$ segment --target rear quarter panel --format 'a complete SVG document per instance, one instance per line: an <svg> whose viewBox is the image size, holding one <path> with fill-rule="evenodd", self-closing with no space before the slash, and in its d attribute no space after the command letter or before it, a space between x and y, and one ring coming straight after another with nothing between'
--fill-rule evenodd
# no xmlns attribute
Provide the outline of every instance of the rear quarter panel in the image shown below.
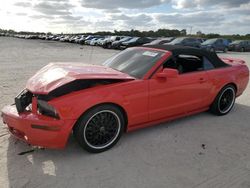
<svg viewBox="0 0 250 188"><path fill-rule="evenodd" d="M230 83L236 84L237 90L236 96L240 96L246 88L249 80L249 70L247 66L243 64L238 64L236 65L231 66L224 68L220 68L212 70L207 71L209 79L209 80L212 84L212 87L208 96L208 104L211 104L221 89L226 85Z"/></svg>

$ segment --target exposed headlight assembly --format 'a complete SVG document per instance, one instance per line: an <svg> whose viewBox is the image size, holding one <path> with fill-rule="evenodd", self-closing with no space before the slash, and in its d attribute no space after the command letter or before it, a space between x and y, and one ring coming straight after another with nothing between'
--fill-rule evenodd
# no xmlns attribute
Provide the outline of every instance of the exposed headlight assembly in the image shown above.
<svg viewBox="0 0 250 188"><path fill-rule="evenodd" d="M38 112L43 115L53 117L59 119L59 116L55 108L49 104L45 101L41 100L37 100L37 102Z"/></svg>

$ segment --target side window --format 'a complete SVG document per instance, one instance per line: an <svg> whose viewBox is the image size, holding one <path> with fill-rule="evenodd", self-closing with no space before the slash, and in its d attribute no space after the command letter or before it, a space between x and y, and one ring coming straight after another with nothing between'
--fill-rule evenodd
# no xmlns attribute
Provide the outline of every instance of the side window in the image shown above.
<svg viewBox="0 0 250 188"><path fill-rule="evenodd" d="M181 42L186 43L188 42L188 39L185 39Z"/></svg>
<svg viewBox="0 0 250 188"><path fill-rule="evenodd" d="M182 55L178 55L170 59L166 62L163 64L163 68L170 68L178 70L179 74L189 73L191 72L200 71L204 70L203 61L202 57L200 57L192 55L180 54Z"/></svg>
<svg viewBox="0 0 250 188"><path fill-rule="evenodd" d="M138 41L139 43L143 42L143 38L139 38Z"/></svg>
<svg viewBox="0 0 250 188"><path fill-rule="evenodd" d="M205 57L203 57L203 62L204 70L209 70L214 69L214 65Z"/></svg>
<svg viewBox="0 0 250 188"><path fill-rule="evenodd" d="M176 61L174 57L173 57L169 59L163 64L163 68L166 68L177 69Z"/></svg>

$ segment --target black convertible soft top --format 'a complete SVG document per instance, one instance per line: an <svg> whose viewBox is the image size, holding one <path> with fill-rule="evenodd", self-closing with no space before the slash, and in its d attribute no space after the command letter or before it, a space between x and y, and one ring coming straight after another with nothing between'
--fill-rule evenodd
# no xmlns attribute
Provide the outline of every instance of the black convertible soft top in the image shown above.
<svg viewBox="0 0 250 188"><path fill-rule="evenodd" d="M215 52L210 52L203 49L202 49L191 47L176 45L145 45L142 47L147 47L151 48L160 49L168 51L171 51L174 56L181 55L179 54L186 55L204 56L216 67L216 68L230 66L224 62L219 58Z"/></svg>

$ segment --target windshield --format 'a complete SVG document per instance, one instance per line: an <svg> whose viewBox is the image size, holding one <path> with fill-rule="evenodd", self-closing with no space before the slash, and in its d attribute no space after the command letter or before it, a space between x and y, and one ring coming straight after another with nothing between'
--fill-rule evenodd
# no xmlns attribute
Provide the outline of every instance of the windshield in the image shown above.
<svg viewBox="0 0 250 188"><path fill-rule="evenodd" d="M206 41L202 43L203 45L212 44L218 40L216 39L210 39L206 40Z"/></svg>
<svg viewBox="0 0 250 188"><path fill-rule="evenodd" d="M244 41L241 40L237 40L231 43L232 44L239 44Z"/></svg>
<svg viewBox="0 0 250 188"><path fill-rule="evenodd" d="M124 42L132 39L130 38L132 37L126 37L122 38L119 42Z"/></svg>
<svg viewBox="0 0 250 188"><path fill-rule="evenodd" d="M153 45L158 44L163 40L159 39L157 39L152 41L148 44Z"/></svg>
<svg viewBox="0 0 250 188"><path fill-rule="evenodd" d="M176 44L181 42L186 38L180 37L182 38L177 38L170 42L172 44Z"/></svg>
<svg viewBox="0 0 250 188"><path fill-rule="evenodd" d="M119 53L113 57L112 57L103 63L103 65L114 69L119 71L130 75L131 76L138 78L142 78L164 54L164 52L159 51L155 50L138 48L129 48Z"/></svg>
<svg viewBox="0 0 250 188"><path fill-rule="evenodd" d="M126 42L134 42L138 40L139 38L140 37L135 37L133 38Z"/></svg>
<svg viewBox="0 0 250 188"><path fill-rule="evenodd" d="M116 36L112 36L111 38L110 36L110 40L116 40L117 37Z"/></svg>

